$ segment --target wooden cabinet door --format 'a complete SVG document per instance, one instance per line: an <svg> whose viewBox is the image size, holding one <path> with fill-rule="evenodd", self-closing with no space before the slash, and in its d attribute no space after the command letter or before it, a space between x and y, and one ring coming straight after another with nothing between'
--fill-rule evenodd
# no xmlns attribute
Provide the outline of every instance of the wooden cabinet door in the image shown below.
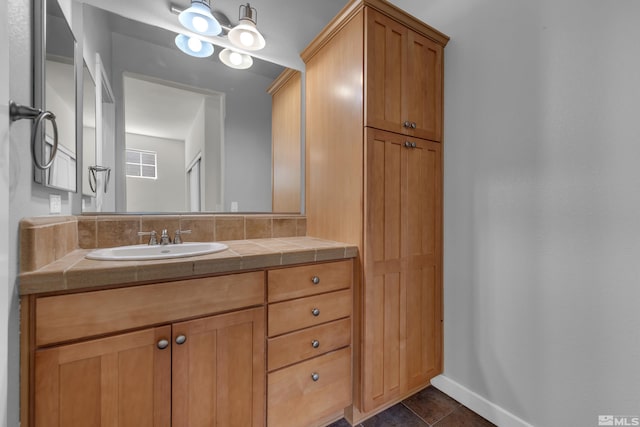
<svg viewBox="0 0 640 427"><path fill-rule="evenodd" d="M442 141L442 104L443 66L442 62L443 52L442 46L413 31L408 31L407 42L407 61L404 69L403 110L403 116L413 124L406 133L415 137L437 141Z"/></svg>
<svg viewBox="0 0 640 427"><path fill-rule="evenodd" d="M404 80L408 74L403 72L405 68L408 31L406 27L394 20L370 8L366 8L365 47L366 54L365 59L366 68L365 81L365 117L367 126L399 133L406 132L407 128L402 124L410 119L405 116L402 95L406 84Z"/></svg>
<svg viewBox="0 0 640 427"><path fill-rule="evenodd" d="M403 191L402 166L408 150L403 145L406 138L401 135L367 129L366 158L365 224L364 243L364 295L362 327L364 340L362 372L362 411L367 412L400 395L403 389L404 350L401 344L405 328L404 317L406 294L403 286L402 251L401 233L403 229L401 204Z"/></svg>
<svg viewBox="0 0 640 427"><path fill-rule="evenodd" d="M265 386L264 317L264 309L259 308L173 324L173 400L172 427L212 427L216 426L235 427L254 427L263 426L265 418L264 405Z"/></svg>
<svg viewBox="0 0 640 427"><path fill-rule="evenodd" d="M411 390L424 385L441 369L441 199L441 149L438 143L367 128L366 163L366 206L365 210L363 335L364 341L362 375L362 405L364 412L369 411Z"/></svg>
<svg viewBox="0 0 640 427"><path fill-rule="evenodd" d="M100 339L35 351L35 427L82 427L101 426L134 427L170 427L171 383L171 364L170 327L166 326ZM159 340L167 340L167 345L163 350L158 347Z"/></svg>
<svg viewBox="0 0 640 427"><path fill-rule="evenodd" d="M441 296L442 182L441 147L439 143L411 138L412 147L406 150L406 161L402 175L406 181L403 204L403 222L402 245L404 264L406 268L404 277L406 289L406 370L408 391L425 385L441 370L442 317Z"/></svg>
<svg viewBox="0 0 640 427"><path fill-rule="evenodd" d="M366 104L365 118L367 126L440 142L442 138L442 96L443 50L442 46L377 11L367 8L365 36L366 44L366 88L365 92Z"/></svg>

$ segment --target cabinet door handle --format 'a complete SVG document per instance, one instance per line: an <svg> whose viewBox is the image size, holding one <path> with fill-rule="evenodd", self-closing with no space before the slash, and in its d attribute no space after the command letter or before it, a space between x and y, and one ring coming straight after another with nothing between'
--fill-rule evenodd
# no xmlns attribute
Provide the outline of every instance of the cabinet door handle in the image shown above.
<svg viewBox="0 0 640 427"><path fill-rule="evenodd" d="M411 142L407 141L405 141L404 146L407 148L411 148Z"/></svg>
<svg viewBox="0 0 640 427"><path fill-rule="evenodd" d="M415 122L411 122L411 127L412 129L416 129L417 127L417 123Z"/></svg>
<svg viewBox="0 0 640 427"><path fill-rule="evenodd" d="M157 342L157 348L161 350L166 349L169 345L169 341L165 339L162 339Z"/></svg>
<svg viewBox="0 0 640 427"><path fill-rule="evenodd" d="M411 148L416 148L417 146L418 145L414 142L411 143Z"/></svg>
<svg viewBox="0 0 640 427"><path fill-rule="evenodd" d="M187 339L186 336L181 334L176 337L175 342L179 345L181 345L185 343Z"/></svg>
<svg viewBox="0 0 640 427"><path fill-rule="evenodd" d="M313 308L311 312L313 316L319 316L320 312L321 311L317 308Z"/></svg>
<svg viewBox="0 0 640 427"><path fill-rule="evenodd" d="M411 128L412 127L412 123L408 121L406 121L403 123L403 127L407 128Z"/></svg>
<svg viewBox="0 0 640 427"><path fill-rule="evenodd" d="M320 279L319 277L314 275L311 279L312 283L315 285L319 284L320 283Z"/></svg>
<svg viewBox="0 0 640 427"><path fill-rule="evenodd" d="M311 344L314 349L315 347L315 349L319 348L320 344L318 340L313 340Z"/></svg>
<svg viewBox="0 0 640 427"><path fill-rule="evenodd" d="M319 374L314 372L313 374L312 372L311 379L315 382L317 382L319 379Z"/></svg>

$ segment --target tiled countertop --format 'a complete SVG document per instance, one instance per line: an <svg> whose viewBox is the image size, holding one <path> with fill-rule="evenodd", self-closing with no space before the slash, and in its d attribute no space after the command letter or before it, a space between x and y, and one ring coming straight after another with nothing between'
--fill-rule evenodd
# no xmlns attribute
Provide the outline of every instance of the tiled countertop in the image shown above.
<svg viewBox="0 0 640 427"><path fill-rule="evenodd" d="M309 237L288 237L260 239L225 241L229 248L225 251L201 256L163 260L135 261L97 261L84 258L91 250L81 249L75 250L63 257L35 271L20 274L20 295L33 294L107 286L170 280L224 273L231 273L254 269L274 267L313 262L345 259L357 256L357 247L353 245Z"/></svg>

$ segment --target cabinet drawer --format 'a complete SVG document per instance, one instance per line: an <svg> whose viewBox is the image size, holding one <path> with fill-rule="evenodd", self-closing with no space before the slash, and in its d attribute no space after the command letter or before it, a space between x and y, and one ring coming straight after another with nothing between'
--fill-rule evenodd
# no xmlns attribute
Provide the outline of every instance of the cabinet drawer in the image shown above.
<svg viewBox="0 0 640 427"><path fill-rule="evenodd" d="M332 414L350 405L352 400L351 387L351 348L347 347L275 372L268 374L268 427L299 427L312 425L315 421ZM318 375L316 382L312 377L313 373Z"/></svg>
<svg viewBox="0 0 640 427"><path fill-rule="evenodd" d="M227 311L257 305L264 304L264 271L164 283L40 298L36 299L36 345L39 346L93 336Z"/></svg>
<svg viewBox="0 0 640 427"><path fill-rule="evenodd" d="M268 308L268 334L270 337L316 325L349 316L351 315L352 308L351 289L345 290L278 303L270 304Z"/></svg>
<svg viewBox="0 0 640 427"><path fill-rule="evenodd" d="M351 319L347 318L284 335L273 339L269 339L268 344L268 370L270 371L308 359L349 345L351 340Z"/></svg>
<svg viewBox="0 0 640 427"><path fill-rule="evenodd" d="M268 301L273 302L302 297L336 290L349 288L351 286L352 274L352 260L345 261L273 270L268 271Z"/></svg>

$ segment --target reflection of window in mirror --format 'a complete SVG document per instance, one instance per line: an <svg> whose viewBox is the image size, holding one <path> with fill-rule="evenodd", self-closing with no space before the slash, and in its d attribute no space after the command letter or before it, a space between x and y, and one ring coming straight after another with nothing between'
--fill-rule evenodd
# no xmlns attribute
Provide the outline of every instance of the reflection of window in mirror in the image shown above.
<svg viewBox="0 0 640 427"><path fill-rule="evenodd" d="M139 178L156 179L158 178L157 171L157 154L156 152L133 149L126 149L126 176L129 177Z"/></svg>

